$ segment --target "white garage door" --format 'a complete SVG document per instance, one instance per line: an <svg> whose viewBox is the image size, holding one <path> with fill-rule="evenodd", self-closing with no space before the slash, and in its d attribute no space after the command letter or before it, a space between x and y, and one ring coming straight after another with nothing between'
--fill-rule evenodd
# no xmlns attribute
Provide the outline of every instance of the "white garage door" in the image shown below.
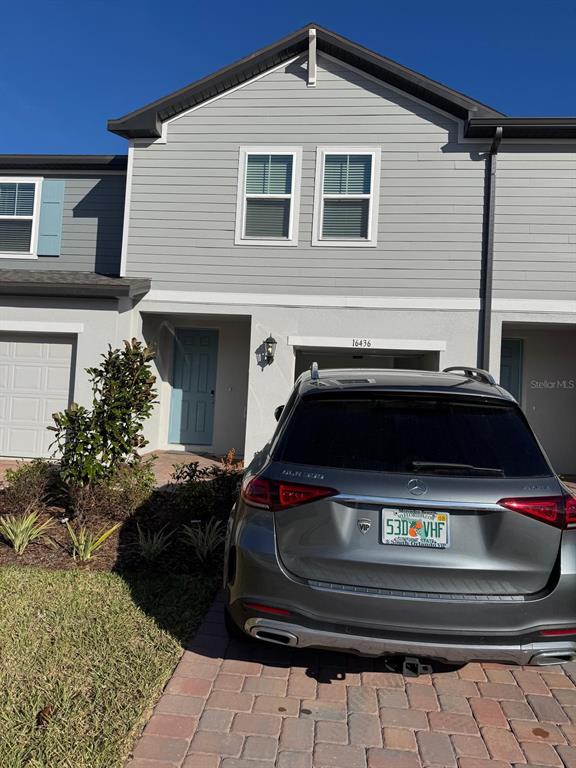
<svg viewBox="0 0 576 768"><path fill-rule="evenodd" d="M73 339L69 337L10 333L0 333L0 456L28 457L47 456L55 434L47 430L47 426L53 424L52 414L67 407L71 398L71 374L73 350Z"/></svg>

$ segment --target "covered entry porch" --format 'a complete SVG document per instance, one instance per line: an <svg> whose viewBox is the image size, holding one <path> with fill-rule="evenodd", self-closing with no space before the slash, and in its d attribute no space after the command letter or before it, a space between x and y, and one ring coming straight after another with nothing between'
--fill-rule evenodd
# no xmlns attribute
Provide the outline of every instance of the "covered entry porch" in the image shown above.
<svg viewBox="0 0 576 768"><path fill-rule="evenodd" d="M288 336L288 343L294 352L294 379L310 368L313 362L317 362L320 369L383 369L440 370L441 358L446 348L446 342L439 340L405 340L369 338L349 338L327 337L323 338L298 336Z"/></svg>
<svg viewBox="0 0 576 768"><path fill-rule="evenodd" d="M576 324L559 323L503 322L502 329L500 364L500 383L513 394L522 407L531 425L544 448L554 468L558 473L572 476L576 475Z"/></svg>
<svg viewBox="0 0 576 768"><path fill-rule="evenodd" d="M146 429L151 450L194 451L220 456L233 448L239 457L243 455L245 442L250 336L250 317L146 312L142 314L142 335L147 344L156 350L154 364L158 381L158 404Z"/></svg>

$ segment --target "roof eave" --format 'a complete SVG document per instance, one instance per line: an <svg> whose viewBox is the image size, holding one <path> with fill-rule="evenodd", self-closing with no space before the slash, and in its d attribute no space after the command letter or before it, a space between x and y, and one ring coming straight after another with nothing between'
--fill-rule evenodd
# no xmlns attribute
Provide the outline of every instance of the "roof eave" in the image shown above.
<svg viewBox="0 0 576 768"><path fill-rule="evenodd" d="M496 127L502 127L502 138L509 140L513 139L556 140L576 140L576 117L475 117L468 119L465 129L465 137L470 138L484 139L493 138Z"/></svg>
<svg viewBox="0 0 576 768"><path fill-rule="evenodd" d="M110 171L127 170L127 155L57 155L35 154L0 154L0 170L16 169L47 170L77 170Z"/></svg>
<svg viewBox="0 0 576 768"><path fill-rule="evenodd" d="M378 54L367 49L318 25L311 23L282 39L190 85L128 114L108 122L108 130L129 139L142 138L156 139L161 136L162 122L227 90L251 79L255 76L307 50L309 30L316 29L318 50L333 56L403 91L435 106L461 119L467 120L472 115L481 115L489 117L501 117L501 113L489 107Z"/></svg>
<svg viewBox="0 0 576 768"><path fill-rule="evenodd" d="M67 284L61 283L33 283L22 281L0 282L0 295L25 296L39 296L51 298L78 298L85 299L89 298L112 299L130 298L136 300L145 295L150 289L150 280L128 281L124 284L113 286L76 283Z"/></svg>
<svg viewBox="0 0 576 768"><path fill-rule="evenodd" d="M163 119L161 115L165 110L177 112L173 106L182 100L188 101L192 95L197 104L204 101L231 87L230 83L236 79L238 84L252 78L261 72L294 56L306 49L310 24L286 37L247 56L240 60L217 71L196 82L128 114L119 118L109 120L107 126L110 131L129 139L136 138L160 138ZM168 120L168 114L163 118Z"/></svg>

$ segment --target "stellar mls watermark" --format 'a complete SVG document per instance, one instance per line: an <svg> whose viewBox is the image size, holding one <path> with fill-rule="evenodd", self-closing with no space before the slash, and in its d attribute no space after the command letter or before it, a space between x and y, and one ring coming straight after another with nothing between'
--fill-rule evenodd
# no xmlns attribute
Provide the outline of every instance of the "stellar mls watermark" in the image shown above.
<svg viewBox="0 0 576 768"><path fill-rule="evenodd" d="M536 379L531 379L529 385L532 390L576 390L576 379L544 379L540 380Z"/></svg>

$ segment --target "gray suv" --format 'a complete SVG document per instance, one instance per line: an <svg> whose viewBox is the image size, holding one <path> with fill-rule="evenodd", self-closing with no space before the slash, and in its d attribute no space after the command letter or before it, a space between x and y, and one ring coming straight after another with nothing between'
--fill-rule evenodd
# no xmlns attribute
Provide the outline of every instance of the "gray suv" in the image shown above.
<svg viewBox="0 0 576 768"><path fill-rule="evenodd" d="M452 368L442 372L387 370L319 370L315 367L299 378L285 407L277 409L278 425L272 441L248 468L229 526L225 569L226 615L229 631L285 646L327 648L374 656L391 655L458 663L476 660L538 665L562 663L576 659L576 501L553 471L516 401L485 372L471 368Z"/></svg>

